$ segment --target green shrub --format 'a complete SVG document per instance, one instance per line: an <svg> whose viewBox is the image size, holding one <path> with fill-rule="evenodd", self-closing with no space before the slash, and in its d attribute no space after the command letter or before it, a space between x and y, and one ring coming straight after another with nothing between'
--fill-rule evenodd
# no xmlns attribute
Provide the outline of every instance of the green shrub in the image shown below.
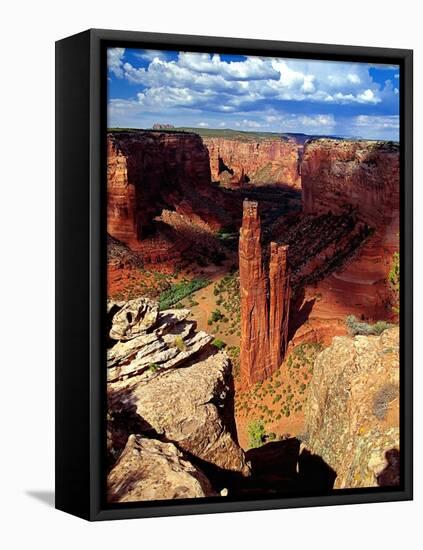
<svg viewBox="0 0 423 550"><path fill-rule="evenodd" d="M157 372L160 368L160 366L159 365L155 363L152 363L148 365L148 370L154 373L155 372Z"/></svg>
<svg viewBox="0 0 423 550"><path fill-rule="evenodd" d="M396 326L385 321L378 321L373 325L360 321L353 315L346 316L345 322L349 331L352 336L361 335L379 335L386 329Z"/></svg>
<svg viewBox="0 0 423 550"><path fill-rule="evenodd" d="M248 426L249 448L258 448L263 444L265 435L265 430L264 423L260 420L253 420ZM262 414L260 418L265 418Z"/></svg>
<svg viewBox="0 0 423 550"><path fill-rule="evenodd" d="M215 309L212 313L210 319L212 323L220 320L223 319L224 315L222 313L219 309Z"/></svg>
<svg viewBox="0 0 423 550"><path fill-rule="evenodd" d="M226 343L223 341L219 339L214 339L212 343L213 346L220 350L226 347Z"/></svg>
<svg viewBox="0 0 423 550"><path fill-rule="evenodd" d="M388 406L390 402L397 398L399 394L399 390L397 386L391 383L384 385L378 390L373 399L373 414L380 420L384 420Z"/></svg>
<svg viewBox="0 0 423 550"><path fill-rule="evenodd" d="M174 346L181 352L186 350L186 345L184 341L181 336L176 336L173 342Z"/></svg>
<svg viewBox="0 0 423 550"><path fill-rule="evenodd" d="M399 252L393 253L391 268L388 277L388 279L393 289L397 292L399 292L400 284L400 257Z"/></svg>
<svg viewBox="0 0 423 550"><path fill-rule="evenodd" d="M161 293L159 300L160 309L164 310L169 308L194 292L206 286L211 282L208 279L198 278L190 281L182 281L172 285L166 290Z"/></svg>

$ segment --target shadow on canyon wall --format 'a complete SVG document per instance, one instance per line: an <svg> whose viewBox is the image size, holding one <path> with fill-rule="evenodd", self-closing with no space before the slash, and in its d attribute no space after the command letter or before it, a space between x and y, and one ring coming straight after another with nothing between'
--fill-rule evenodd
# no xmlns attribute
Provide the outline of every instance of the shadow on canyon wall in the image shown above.
<svg viewBox="0 0 423 550"><path fill-rule="evenodd" d="M295 296L291 299L290 310L290 314L288 336L288 341L291 341L298 329L308 320L310 315L312 311L316 300L314 298L310 300L304 301L305 295L305 288L301 288L296 291Z"/></svg>

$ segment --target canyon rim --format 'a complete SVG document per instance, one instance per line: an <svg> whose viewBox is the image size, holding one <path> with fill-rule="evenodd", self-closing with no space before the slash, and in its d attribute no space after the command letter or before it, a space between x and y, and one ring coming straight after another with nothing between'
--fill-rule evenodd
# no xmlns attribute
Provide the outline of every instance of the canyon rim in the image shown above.
<svg viewBox="0 0 423 550"><path fill-rule="evenodd" d="M108 48L107 205L107 497L109 503L211 498L216 499L322 494L348 489L395 487L400 485L399 350L400 167L398 66L189 52Z"/></svg>

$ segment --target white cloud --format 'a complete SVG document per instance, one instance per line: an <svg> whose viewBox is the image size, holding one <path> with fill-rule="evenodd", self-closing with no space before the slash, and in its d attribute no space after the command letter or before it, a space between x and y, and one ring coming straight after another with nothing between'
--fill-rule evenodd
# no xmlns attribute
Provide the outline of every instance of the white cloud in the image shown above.
<svg viewBox="0 0 423 550"><path fill-rule="evenodd" d="M220 55L216 54L212 55L204 53L180 52L178 62L180 66L196 72L215 75L219 75L230 81L233 80L239 81L248 80L258 80L278 78L278 73L272 66L270 60L252 56L247 58L243 61L235 61L227 62L221 60Z"/></svg>
<svg viewBox="0 0 423 550"><path fill-rule="evenodd" d="M306 126L310 128L316 128L327 127L331 128L335 126L335 120L333 115L315 115L309 116L305 115L298 118L302 126Z"/></svg>
<svg viewBox="0 0 423 550"><path fill-rule="evenodd" d="M383 129L399 129L399 115L384 115L379 116L365 115L360 115L354 118L354 125L362 128L366 127L371 127L378 130Z"/></svg>
<svg viewBox="0 0 423 550"><path fill-rule="evenodd" d="M108 67L109 71L113 73L117 78L123 78L124 74L123 69L123 57L125 52L125 48L108 48L107 53L107 59Z"/></svg>
<svg viewBox="0 0 423 550"><path fill-rule="evenodd" d="M208 127L209 125L209 123L204 121L200 121L202 122L198 122L197 125L199 127Z"/></svg>
<svg viewBox="0 0 423 550"><path fill-rule="evenodd" d="M174 101L175 94L174 89L190 89L194 96L198 93L214 92L220 95L217 105L209 105L213 109L227 111L244 108L247 104L262 100L305 101L340 104L357 103L377 104L381 102L382 94L394 96L394 92L390 81L386 81L384 90L372 81L366 65L359 64L312 61L304 61L254 57L249 57L242 61L230 62L222 61L219 55L180 52L178 60L170 60L155 55L155 51L142 52L142 56L147 55L152 58L148 66L135 67L130 62L122 63L122 57L116 53L111 59L111 69L118 76L124 75L127 80L148 89L156 89L158 94L163 98L163 89L168 90L172 96L169 101ZM179 94L178 105L182 105L183 94ZM187 106L192 106L191 97Z"/></svg>
<svg viewBox="0 0 423 550"><path fill-rule="evenodd" d="M370 89L366 89L366 90L359 94L358 93L357 99L359 102L366 103L378 103L382 100L378 97L376 97L375 93Z"/></svg>
<svg viewBox="0 0 423 550"><path fill-rule="evenodd" d="M147 49L134 54L135 56L148 61L152 61L156 58L161 59L167 59L169 55L165 50L159 50Z"/></svg>
<svg viewBox="0 0 423 550"><path fill-rule="evenodd" d="M241 127L247 129L255 129L260 128L264 125L254 120L244 119L240 121L238 121L235 123L237 127Z"/></svg>
<svg viewBox="0 0 423 550"><path fill-rule="evenodd" d="M350 72L347 76L348 81L354 84L359 84L361 81L360 77L356 74L350 74Z"/></svg>
<svg viewBox="0 0 423 550"><path fill-rule="evenodd" d="M186 88L181 88L166 86L156 88L148 88L143 92L138 93L137 97L139 104L147 108L161 110L161 109L175 106L194 107L198 107L207 103L216 95L210 91L204 91L200 92Z"/></svg>

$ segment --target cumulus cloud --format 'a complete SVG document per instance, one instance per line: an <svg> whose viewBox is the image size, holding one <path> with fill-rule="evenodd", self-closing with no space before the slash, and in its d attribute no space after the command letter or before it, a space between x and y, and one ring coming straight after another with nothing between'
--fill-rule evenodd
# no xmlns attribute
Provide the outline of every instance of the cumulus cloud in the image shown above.
<svg viewBox="0 0 423 550"><path fill-rule="evenodd" d="M360 115L354 118L354 124L358 127L371 127L379 129L399 129L399 116L397 115L380 116L364 115Z"/></svg>
<svg viewBox="0 0 423 550"><path fill-rule="evenodd" d="M112 80L116 78L128 84L126 99L111 99L108 110L114 121L135 119L145 121L153 120L160 113L168 117L170 123L208 127L236 127L242 129L259 129L271 131L298 131L308 133L338 133L345 136L346 120L341 124L338 116L347 113L353 130L371 128L371 118L354 118L358 111L364 117L372 117L379 113L398 112L398 88L393 85L399 67L393 68L392 80L373 80L370 64L308 60L299 60L253 56L249 57L238 56L234 61L218 54L145 50L126 50L122 48L113 48L108 50L109 75Z"/></svg>
<svg viewBox="0 0 423 550"><path fill-rule="evenodd" d="M123 69L123 57L125 52L125 48L108 48L107 53L107 58L108 68L110 72L114 74L118 78L123 78L124 74Z"/></svg>
<svg viewBox="0 0 423 550"><path fill-rule="evenodd" d="M170 60L159 57L156 52L147 50L139 55L152 59L148 65L136 67L129 62L122 63L123 54L113 51L110 63L111 70L118 78L123 76L130 82L151 89L155 89L163 98L163 89L167 89L171 95L175 97L175 89L191 89L194 94L209 91L228 94L226 105L227 111L234 107L242 108L245 104L268 99L283 101L305 101L340 104L356 103L367 104L376 104L380 102L383 91L370 78L367 67L361 64L289 60L272 58L248 57L241 61L225 61L217 54L179 52L178 59ZM388 93L393 94L393 89L389 88ZM188 105L192 105L190 97Z"/></svg>
<svg viewBox="0 0 423 550"><path fill-rule="evenodd" d="M165 50L156 50L150 49L152 50L141 50L141 51L134 54L134 56L144 60L151 61L152 61L156 58L161 59L168 59L169 55Z"/></svg>
<svg viewBox="0 0 423 550"><path fill-rule="evenodd" d="M382 100L381 99L375 95L374 91L370 89L366 89L357 96L357 101L364 103L378 103Z"/></svg>
<svg viewBox="0 0 423 550"><path fill-rule="evenodd" d="M239 128L248 129L255 129L262 128L263 124L255 120L243 119L243 120L235 122L235 126Z"/></svg>
<svg viewBox="0 0 423 550"><path fill-rule="evenodd" d="M219 54L212 55L204 53L180 52L179 57L178 64L182 67L194 72L215 75L219 75L229 81L234 80L238 81L251 80L259 80L276 79L280 76L277 71L272 65L270 60L257 57L248 57L243 61L222 61Z"/></svg>

